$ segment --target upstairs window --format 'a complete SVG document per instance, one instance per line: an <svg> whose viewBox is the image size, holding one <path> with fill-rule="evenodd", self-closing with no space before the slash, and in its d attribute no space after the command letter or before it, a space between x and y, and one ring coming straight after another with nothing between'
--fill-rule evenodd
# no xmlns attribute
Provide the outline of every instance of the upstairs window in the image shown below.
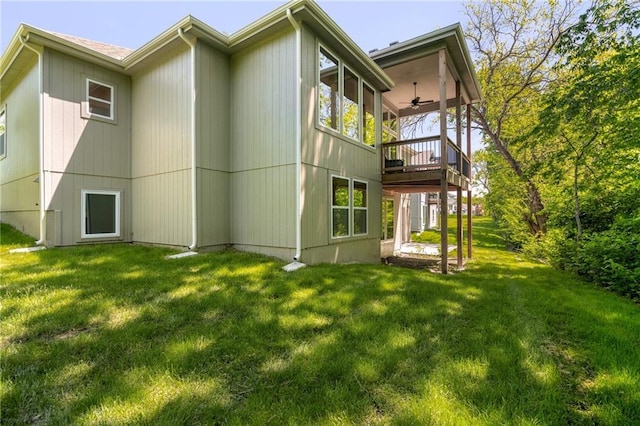
<svg viewBox="0 0 640 426"><path fill-rule="evenodd" d="M376 103L377 92L369 85L355 72L350 69L336 56L319 44L318 51L318 125L347 138L367 145L374 148L376 144Z"/></svg>
<svg viewBox="0 0 640 426"><path fill-rule="evenodd" d="M114 110L113 106L114 90L113 86L98 82L94 80L88 79L86 81L86 114L90 117L97 117L112 120L114 119Z"/></svg>
<svg viewBox="0 0 640 426"><path fill-rule="evenodd" d="M338 83L339 79L338 72L338 61L330 54L320 47L319 62L319 69L320 73L319 84L319 120L322 125L337 131L338 129L338 114L339 92Z"/></svg>
<svg viewBox="0 0 640 426"><path fill-rule="evenodd" d="M0 160L6 157L7 148L6 143L6 108L1 110L0 111Z"/></svg>
<svg viewBox="0 0 640 426"><path fill-rule="evenodd" d="M382 124L383 134L383 138L382 142L395 142L398 138L398 121L396 113L390 109L385 106L383 108L383 119Z"/></svg>
<svg viewBox="0 0 640 426"><path fill-rule="evenodd" d="M363 99L363 121L362 132L363 130L362 140L367 146L375 147L375 91L365 83L363 86L363 91L362 95Z"/></svg>
<svg viewBox="0 0 640 426"><path fill-rule="evenodd" d="M358 76L345 67L344 69L342 107L343 127L342 133L346 136L356 140L359 140L359 118L360 114L359 107L359 80Z"/></svg>

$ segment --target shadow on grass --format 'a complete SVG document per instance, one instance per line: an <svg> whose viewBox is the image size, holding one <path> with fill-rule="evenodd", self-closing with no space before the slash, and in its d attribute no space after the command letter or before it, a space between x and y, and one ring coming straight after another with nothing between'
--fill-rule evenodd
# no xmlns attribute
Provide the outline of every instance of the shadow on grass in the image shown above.
<svg viewBox="0 0 640 426"><path fill-rule="evenodd" d="M166 250L134 246L96 246L43 251L17 257L3 268L3 420L4 424L119 423L171 424L398 423L612 423L639 420L638 360L634 356L640 323L634 307L596 289L566 286L568 278L539 265L509 261L510 253L487 250L468 272L447 277L380 265L322 265L287 274L281 271L281 261L237 252L217 253L165 262Z"/></svg>

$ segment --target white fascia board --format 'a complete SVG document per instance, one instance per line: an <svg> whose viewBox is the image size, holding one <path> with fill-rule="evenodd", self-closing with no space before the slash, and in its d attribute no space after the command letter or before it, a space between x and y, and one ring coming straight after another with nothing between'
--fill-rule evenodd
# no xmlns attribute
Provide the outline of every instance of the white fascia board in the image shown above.
<svg viewBox="0 0 640 426"><path fill-rule="evenodd" d="M394 82L373 59L358 46L331 17L313 1L304 1L306 8L316 21L324 27L326 31L342 44L345 49L358 61L360 66L365 68L372 74L378 78L383 87L383 91L390 90L395 86Z"/></svg>
<svg viewBox="0 0 640 426"><path fill-rule="evenodd" d="M106 68L122 72L123 68L120 60L111 57L99 52L72 42L46 31L22 23L18 31L11 42L20 44L19 37L25 37L30 41L36 44L91 62Z"/></svg>
<svg viewBox="0 0 640 426"><path fill-rule="evenodd" d="M206 24L190 15L184 18L123 59L124 69L128 70L135 66L179 37L178 30L182 29L184 33L191 33L197 38L201 38L224 52L228 51L228 38L224 35Z"/></svg>
<svg viewBox="0 0 640 426"><path fill-rule="evenodd" d="M386 67L401 63L413 58L431 54L444 47L448 50L449 57L455 60L456 70L461 74L460 79L473 101L479 101L482 97L482 92L460 24L456 23L446 27L382 49L371 54L372 59Z"/></svg>
<svg viewBox="0 0 640 426"><path fill-rule="evenodd" d="M376 84L385 90L390 90L395 84L390 78L331 18L312 0L294 0L276 9L258 20L230 35L228 39L230 49L234 51L241 49L244 44L253 38L267 37L271 34L268 29L280 26L285 27L290 27L287 16L287 10L290 10L292 15L308 25L320 27L347 51L358 63L353 64L365 69L378 80Z"/></svg>

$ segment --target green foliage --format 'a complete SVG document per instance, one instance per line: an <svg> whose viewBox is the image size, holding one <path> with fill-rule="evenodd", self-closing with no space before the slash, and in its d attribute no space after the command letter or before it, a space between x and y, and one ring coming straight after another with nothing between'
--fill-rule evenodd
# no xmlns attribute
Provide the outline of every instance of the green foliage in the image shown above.
<svg viewBox="0 0 640 426"><path fill-rule="evenodd" d="M637 281L636 264L629 254L637 250L635 237L629 236L622 222L634 218L640 206L640 4L637 0L597 0L576 20L561 12L570 10L572 2L554 2L534 4L493 0L475 7L480 11L470 32L473 46L482 47L478 67L487 98L476 112L487 117L487 138L493 145L480 158L486 162L488 177L487 207L500 226L507 241L528 255L577 272L605 287L631 297L638 297L630 282ZM553 48L536 69L525 59L507 55L512 45L504 40L517 40L537 46L530 57L540 57L541 48ZM531 233L522 223L531 222L532 185L538 190L543 208L540 215L546 219L546 232ZM520 23L496 33L494 28L507 21ZM520 30L533 22L537 27L524 35ZM501 134L491 133L491 125L498 125ZM522 77L537 76L523 86ZM514 43L516 54L522 44ZM553 25L564 21L566 25Z"/></svg>
<svg viewBox="0 0 640 426"><path fill-rule="evenodd" d="M607 231L588 234L579 243L565 242L564 247L566 259L563 266L567 269L572 270L583 276L590 281L617 293L640 301L640 250L640 211L635 217L621 218Z"/></svg>
<svg viewBox="0 0 640 426"><path fill-rule="evenodd" d="M494 151L488 148L482 152L482 158L486 165L488 177L488 192L484 198L487 211L497 223L508 246L515 248L521 248L536 237L530 232L525 219L529 212L529 206L526 197L526 188L524 183L518 179L511 167L507 165L503 157Z"/></svg>

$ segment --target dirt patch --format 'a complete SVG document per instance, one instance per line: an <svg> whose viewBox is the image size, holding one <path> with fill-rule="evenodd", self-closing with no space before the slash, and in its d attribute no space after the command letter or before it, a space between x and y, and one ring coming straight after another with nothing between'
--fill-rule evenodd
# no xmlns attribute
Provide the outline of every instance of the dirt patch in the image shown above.
<svg viewBox="0 0 640 426"><path fill-rule="evenodd" d="M391 266L395 266L421 270L427 270L436 273L441 273L441 260L431 257L411 256L401 255L399 256L393 256L382 259L382 263ZM448 272L459 272L462 270L457 268L457 261L453 261L448 263Z"/></svg>

